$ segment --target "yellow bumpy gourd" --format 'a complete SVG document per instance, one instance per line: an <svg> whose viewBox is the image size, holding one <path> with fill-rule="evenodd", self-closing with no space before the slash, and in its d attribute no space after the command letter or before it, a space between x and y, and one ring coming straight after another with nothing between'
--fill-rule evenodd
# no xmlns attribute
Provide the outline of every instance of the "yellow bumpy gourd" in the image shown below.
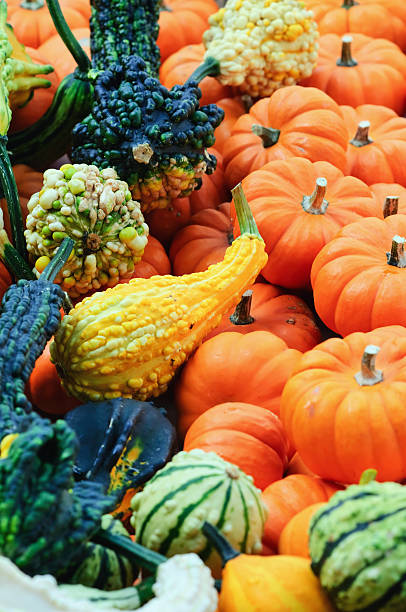
<svg viewBox="0 0 406 612"><path fill-rule="evenodd" d="M205 271L181 276L156 276L149 279L137 278L84 299L64 318L51 347L51 355L58 368L67 392L80 399L94 401L119 397L130 397L143 400L163 393L179 367L210 331L218 325L223 314L237 304L243 293L255 280L267 260L264 243L258 232L253 217L240 186L234 189L234 198L241 234L226 251L224 260Z"/></svg>

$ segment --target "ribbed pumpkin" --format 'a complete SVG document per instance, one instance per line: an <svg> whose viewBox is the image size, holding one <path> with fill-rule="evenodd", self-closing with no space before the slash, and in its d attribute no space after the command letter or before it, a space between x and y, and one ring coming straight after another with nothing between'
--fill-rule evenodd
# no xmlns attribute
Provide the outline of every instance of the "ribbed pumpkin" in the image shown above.
<svg viewBox="0 0 406 612"><path fill-rule="evenodd" d="M382 211L384 218L390 214L395 214L397 213L406 214L406 188L396 183L377 183L370 185L371 191Z"/></svg>
<svg viewBox="0 0 406 612"><path fill-rule="evenodd" d="M6 267L2 261L0 261L0 302L2 299L4 294L12 283L14 281L13 280L11 276Z"/></svg>
<svg viewBox="0 0 406 612"><path fill-rule="evenodd" d="M204 342L193 355L183 369L175 388L175 398L178 415L178 429L182 436L198 416L217 404L234 401L254 404L266 408L279 416L279 407L280 395L301 354L298 350L288 348L285 342L270 332L257 331L246 334L240 334L236 332L224 332Z"/></svg>
<svg viewBox="0 0 406 612"><path fill-rule="evenodd" d="M385 325L406 325L406 275L404 247L406 235L406 215L396 214L383 219L369 218L347 225L320 252L314 262L311 275L316 311L327 327L343 336L356 331L366 332Z"/></svg>
<svg viewBox="0 0 406 612"><path fill-rule="evenodd" d="M251 108L248 113L241 116L232 127L231 134L223 148L226 180L228 186L233 187L252 171L260 168L268 162L277 159L284 159L295 156L304 157L313 162L320 160L327 160L342 170L346 169L345 152L347 148L347 136L339 107L327 94L315 88L306 88L299 86L289 86L278 90L270 97L259 100Z"/></svg>
<svg viewBox="0 0 406 612"><path fill-rule="evenodd" d="M392 109L400 115L405 108L406 98L406 57L398 46L388 40L374 38L360 34L345 35L341 37L336 34L326 34L320 38L319 43L320 47L317 65L310 77L300 82L302 85L315 87L324 91L339 104L356 107L363 104L382 105Z"/></svg>
<svg viewBox="0 0 406 612"><path fill-rule="evenodd" d="M186 45L201 42L203 33L208 27L208 16L218 11L218 6L214 0L164 0L161 7L159 21L159 34L157 42L160 49L162 61Z"/></svg>
<svg viewBox="0 0 406 612"><path fill-rule="evenodd" d="M209 338L226 331L235 331L241 333L249 333L253 331L268 331L283 339L289 347L303 352L312 348L321 341L321 333L315 321L312 311L302 299L293 295L284 294L282 289L273 285L257 282L243 296L238 306L224 316L219 326L208 335Z"/></svg>
<svg viewBox="0 0 406 612"><path fill-rule="evenodd" d="M225 144L230 136L232 128L238 118L246 112L246 108L240 98L222 98L215 103L224 110L225 115L223 120L219 126L216 129L214 133L215 137L215 146L218 151L222 152Z"/></svg>
<svg viewBox="0 0 406 612"><path fill-rule="evenodd" d="M216 453L195 449L189 452L181 451L148 481L143 490L134 496L131 505L134 512L132 520L136 535L137 542L166 556L190 552L197 552L215 574L220 575L221 562L218 554L202 533L201 528L205 519L217 526L241 552L252 553L261 551L261 540L267 510L261 501L260 491L254 487L250 478L236 466L223 460Z"/></svg>
<svg viewBox="0 0 406 612"><path fill-rule="evenodd" d="M160 70L160 80L163 85L169 89L178 84L182 84L189 78L196 68L202 64L204 57L205 49L203 44L189 44L175 52L162 63ZM201 105L214 103L223 98L230 98L233 94L233 88L220 84L215 77L206 77L200 82L199 86L202 92Z"/></svg>
<svg viewBox="0 0 406 612"><path fill-rule="evenodd" d="M285 526L282 531L278 543L278 554L285 555L291 555L310 558L309 547L309 535L308 533L310 521L317 510L326 505L326 502L318 502L305 508L293 516Z"/></svg>
<svg viewBox="0 0 406 612"><path fill-rule="evenodd" d="M77 66L76 62L59 35L54 35L44 42L37 50L46 58L49 58L49 62L52 64L57 74L60 81L75 70ZM90 58L90 30L87 23L87 27L74 28L71 30L73 35Z"/></svg>
<svg viewBox="0 0 406 612"><path fill-rule="evenodd" d="M171 274L171 263L161 243L157 239L150 235L141 260L141 261L134 266L134 271L130 278L150 278L151 276L160 275Z"/></svg>
<svg viewBox="0 0 406 612"><path fill-rule="evenodd" d="M206 451L213 451L225 460L236 465L245 473L253 477L255 486L263 489L276 480L281 479L288 460L288 443L281 423L278 417L269 410L252 404L237 402L230 402L217 405L211 408L197 418L188 430L184 442L184 450L189 451L196 447Z"/></svg>
<svg viewBox="0 0 406 612"><path fill-rule="evenodd" d="M319 26L320 35L333 33L341 35L351 32L360 33L369 36L390 40L404 49L406 48L406 7L403 0L306 0L306 6L313 11L314 17Z"/></svg>
<svg viewBox="0 0 406 612"><path fill-rule="evenodd" d="M353 108L349 106L341 106L340 108L347 130L347 138L348 144L346 173L359 178L369 185L377 182L396 183L406 186L406 166L402 162L406 154L406 118L400 117L392 110L383 106L366 104Z"/></svg>
<svg viewBox="0 0 406 612"><path fill-rule="evenodd" d="M378 483L371 483L350 486L344 491L337 493L313 518L310 525L310 549L312 570L319 578L323 587L338 610L356 610L362 612L372 610L391 610L400 612L406 609L405 559L406 517L406 487L392 482Z"/></svg>
<svg viewBox="0 0 406 612"><path fill-rule="evenodd" d="M263 544L275 552L277 550L279 538L282 531L286 524L299 512L312 504L327 501L340 487L313 476L301 474L296 474L288 476L269 485L262 493L262 498L268 509L268 515L264 531Z"/></svg>
<svg viewBox="0 0 406 612"><path fill-rule="evenodd" d="M206 269L211 265L222 260L227 249L233 240L233 231L230 213L230 203L226 202L220 205L217 209L209 208L198 212L192 215L186 227L182 228L176 235L171 245L169 254L173 265L174 274L179 275L202 271Z"/></svg>
<svg viewBox="0 0 406 612"><path fill-rule="evenodd" d="M354 177L346 176L337 168L327 162L316 162L312 164L308 159L292 158L274 161L259 170L248 175L243 181L243 188L266 246L269 261L261 273L269 282L290 289L306 288L310 286L310 270L315 257L326 243L345 225L363 217L378 215L380 212L368 186ZM239 231L235 228L236 236Z"/></svg>
<svg viewBox="0 0 406 612"><path fill-rule="evenodd" d="M281 417L290 440L307 466L321 477L344 483L356 483L365 469L372 468L378 470L378 480L400 480L406 478L406 417L404 409L406 398L406 328L398 325L378 328L368 333L353 333L343 339L331 338L303 355L283 391L281 403ZM356 302L352 308L355 313L358 307Z"/></svg>

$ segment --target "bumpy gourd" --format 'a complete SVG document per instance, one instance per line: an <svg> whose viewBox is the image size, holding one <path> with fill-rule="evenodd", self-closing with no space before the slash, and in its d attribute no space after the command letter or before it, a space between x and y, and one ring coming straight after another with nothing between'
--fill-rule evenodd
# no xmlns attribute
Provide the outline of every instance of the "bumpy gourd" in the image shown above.
<svg viewBox="0 0 406 612"><path fill-rule="evenodd" d="M63 320L51 349L51 355L58 368L67 391L78 398L97 400L123 396L144 400L165 391L176 370L199 344L208 332L218 324L223 314L237 304L242 294L254 281L267 259L263 243L246 200L242 199L237 188L234 200L242 234L227 250L223 261L210 267L207 271L176 277L168 275L146 279L138 278L83 299Z"/></svg>
<svg viewBox="0 0 406 612"><path fill-rule="evenodd" d="M216 574L220 575L221 559L202 533L203 521L207 520L215 524L241 552L252 553L260 553L262 546L261 542L266 516L266 508L261 499L260 490L254 486L252 477L248 476L236 466L223 460L215 453L195 449L189 452L181 451L147 483L142 492L135 494L132 503L134 513L132 521L136 534L137 542L167 556L188 552L196 552Z"/></svg>
<svg viewBox="0 0 406 612"><path fill-rule="evenodd" d="M65 266L55 279L72 298L104 286L114 286L122 277L131 273L136 263L141 259L148 237L148 228L140 211L139 203L132 200L127 183L119 179L115 170L108 168L101 171L95 166L65 164L59 169L50 169L45 172L43 187L39 193L33 194L29 201L25 235L30 260L35 264L35 271L38 276L54 255L62 240L69 235L74 241L74 250Z"/></svg>
<svg viewBox="0 0 406 612"><path fill-rule="evenodd" d="M206 50L205 58L219 60L219 69L218 80L225 85L237 86L240 91L248 94L255 98L269 96L277 89L284 86L296 84L298 80L310 76L317 60L318 46L317 40L318 36L317 26L311 11L307 10L301 0L228 0L224 8L209 17L210 28L202 35Z"/></svg>
<svg viewBox="0 0 406 612"><path fill-rule="evenodd" d="M344 491L336 493L313 517L310 524L309 546L313 572L319 577L322 585L338 610L349 611L355 610L362 611L372 610L401 612L406 609L406 490L404 486L393 482L371 482L367 484L351 485Z"/></svg>

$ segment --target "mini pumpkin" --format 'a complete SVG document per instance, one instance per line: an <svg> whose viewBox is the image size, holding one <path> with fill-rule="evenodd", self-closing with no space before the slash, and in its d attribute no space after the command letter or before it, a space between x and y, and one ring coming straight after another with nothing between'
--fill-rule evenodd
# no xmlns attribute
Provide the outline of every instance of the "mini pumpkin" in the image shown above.
<svg viewBox="0 0 406 612"><path fill-rule="evenodd" d="M215 145L217 150L221 152L231 133L231 130L237 119L246 112L246 108L241 98L223 98L217 101L216 105L223 109L225 114L222 122L216 129L214 133L215 137Z"/></svg>
<svg viewBox="0 0 406 612"><path fill-rule="evenodd" d="M298 556L306 558L310 558L309 547L309 535L308 533L310 521L318 509L326 505L326 502L318 502L303 509L293 516L284 527L280 535L278 543L278 554L282 554Z"/></svg>
<svg viewBox="0 0 406 612"><path fill-rule="evenodd" d="M369 186L382 212L382 216L385 217L391 214L395 214L399 213L406 214L406 187L395 183L376 183Z"/></svg>

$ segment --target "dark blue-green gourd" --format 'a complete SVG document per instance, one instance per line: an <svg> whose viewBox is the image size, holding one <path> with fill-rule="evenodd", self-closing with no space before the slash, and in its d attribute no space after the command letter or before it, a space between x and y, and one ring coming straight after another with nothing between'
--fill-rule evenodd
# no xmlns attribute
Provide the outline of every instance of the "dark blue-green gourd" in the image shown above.
<svg viewBox="0 0 406 612"><path fill-rule="evenodd" d="M353 485L342 491L335 494L324 507L317 511L310 523L309 544L312 570L319 578L323 587L338 610L350 612L404 612L406 608L406 488L402 485L391 482L380 483L372 481L367 484Z"/></svg>

